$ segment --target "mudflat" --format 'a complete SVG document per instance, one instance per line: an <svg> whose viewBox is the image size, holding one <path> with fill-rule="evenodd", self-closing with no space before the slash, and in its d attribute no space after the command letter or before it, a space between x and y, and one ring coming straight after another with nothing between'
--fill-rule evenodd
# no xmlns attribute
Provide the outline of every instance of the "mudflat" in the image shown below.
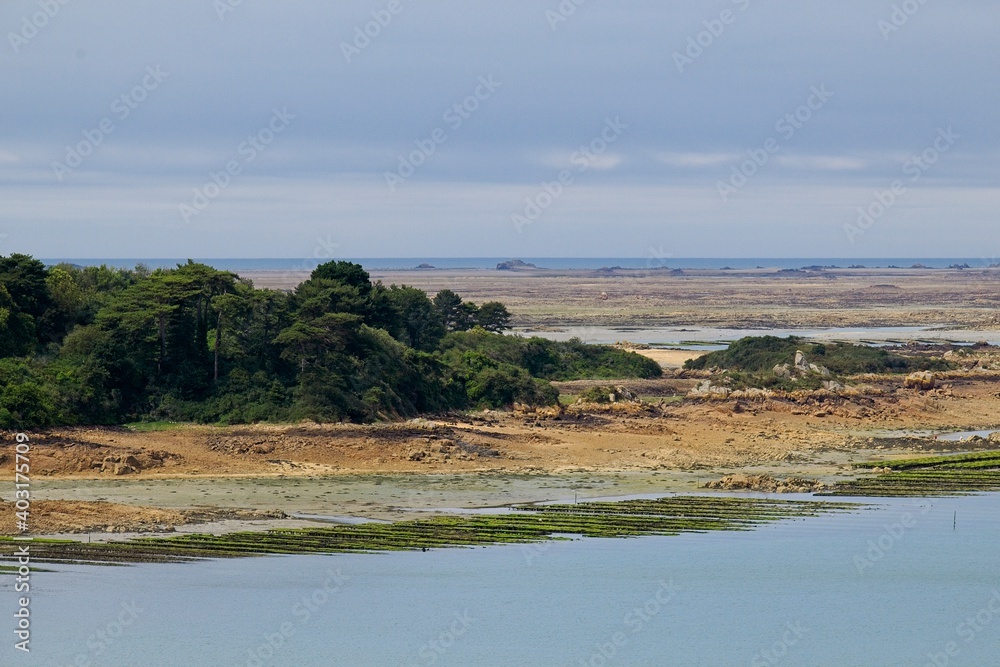
<svg viewBox="0 0 1000 667"><path fill-rule="evenodd" d="M439 270L371 271L371 278L387 284L405 284L434 293L446 288L473 302L502 301L512 311L515 327L615 326L625 327L695 326L754 329L781 328L941 326L981 329L1000 328L1000 269L984 262L982 267L963 269L884 268L880 269L819 268L806 270L672 270L664 268L643 270L616 269L598 270ZM291 289L308 277L307 272L249 272L244 275L260 287Z"/></svg>

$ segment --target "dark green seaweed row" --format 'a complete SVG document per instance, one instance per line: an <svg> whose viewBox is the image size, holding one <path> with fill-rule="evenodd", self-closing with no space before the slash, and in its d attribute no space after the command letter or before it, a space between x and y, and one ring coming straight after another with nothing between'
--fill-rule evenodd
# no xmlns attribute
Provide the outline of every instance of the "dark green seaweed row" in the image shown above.
<svg viewBox="0 0 1000 667"><path fill-rule="evenodd" d="M941 456L889 461L869 462L855 466L861 468L890 467L891 472L840 483L835 489L820 495L853 496L943 496L1000 491L1000 451L991 451L951 456Z"/></svg>
<svg viewBox="0 0 1000 667"><path fill-rule="evenodd" d="M898 471L923 468L947 469L952 468L1000 468L1000 451L986 451L963 454L927 457L886 461L873 461L855 464L855 468L880 468L886 466Z"/></svg>
<svg viewBox="0 0 1000 667"><path fill-rule="evenodd" d="M853 503L768 500L714 496L689 496L648 500L517 507L515 512L496 515L444 516L386 524L374 523L236 533L225 535L190 534L165 538L139 538L121 542L92 543L64 540L34 540L31 544L32 562L115 564L145 562L181 562L204 558L230 558L266 555L404 551L448 547L465 547L538 542L576 535L599 538L616 538L727 530L749 530L760 524L786 519L816 516L825 512L851 511L861 506ZM0 562L12 560L16 546L11 538L0 538Z"/></svg>

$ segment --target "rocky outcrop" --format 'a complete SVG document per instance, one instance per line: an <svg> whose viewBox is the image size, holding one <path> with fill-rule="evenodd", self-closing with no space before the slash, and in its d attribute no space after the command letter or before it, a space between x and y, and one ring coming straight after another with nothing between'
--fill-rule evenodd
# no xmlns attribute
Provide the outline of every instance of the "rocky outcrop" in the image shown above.
<svg viewBox="0 0 1000 667"><path fill-rule="evenodd" d="M778 479L768 474L758 475L734 474L725 476L720 480L707 483L704 488L722 490L740 490L770 493L811 493L821 491L827 488L826 484L816 480L793 477L784 479Z"/></svg>
<svg viewBox="0 0 1000 667"><path fill-rule="evenodd" d="M688 392L687 396L696 398L701 397L727 398L732 393L731 389L726 387L713 385L710 380L703 380Z"/></svg>
<svg viewBox="0 0 1000 667"><path fill-rule="evenodd" d="M497 263L496 270L508 270L512 271L514 270L535 269L539 268L536 265L517 259Z"/></svg>
<svg viewBox="0 0 1000 667"><path fill-rule="evenodd" d="M903 387L917 389L923 391L933 389L936 385L936 379L933 373L929 371L913 372L905 378Z"/></svg>
<svg viewBox="0 0 1000 667"><path fill-rule="evenodd" d="M806 376L812 374L817 374L823 377L831 377L832 373L828 368L813 363L809 363L802 351L796 351L795 358L793 364L780 364L773 367L772 371L776 376L783 377L797 378Z"/></svg>

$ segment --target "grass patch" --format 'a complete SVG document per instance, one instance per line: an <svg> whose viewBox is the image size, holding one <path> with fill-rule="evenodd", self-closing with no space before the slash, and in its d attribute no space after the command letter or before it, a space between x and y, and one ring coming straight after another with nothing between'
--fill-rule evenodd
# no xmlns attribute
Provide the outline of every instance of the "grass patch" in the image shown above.
<svg viewBox="0 0 1000 667"><path fill-rule="evenodd" d="M168 431L182 428L190 424L186 422L158 421L151 421L149 422L134 422L125 424L124 427L130 431L142 433Z"/></svg>

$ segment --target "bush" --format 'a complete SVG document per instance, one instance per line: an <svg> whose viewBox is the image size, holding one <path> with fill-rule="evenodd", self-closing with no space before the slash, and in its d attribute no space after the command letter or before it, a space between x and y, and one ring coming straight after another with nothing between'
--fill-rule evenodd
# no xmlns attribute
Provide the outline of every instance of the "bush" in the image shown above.
<svg viewBox="0 0 1000 667"><path fill-rule="evenodd" d="M534 377L554 381L597 379L655 378L662 376L662 370L656 362L644 356L610 346L585 344L578 339L562 342L552 341L537 337L525 338L492 334L480 328L465 332L452 332L442 342L443 357L446 363L453 366L457 364L462 354L469 351L475 351L499 363L505 363L525 369Z"/></svg>

